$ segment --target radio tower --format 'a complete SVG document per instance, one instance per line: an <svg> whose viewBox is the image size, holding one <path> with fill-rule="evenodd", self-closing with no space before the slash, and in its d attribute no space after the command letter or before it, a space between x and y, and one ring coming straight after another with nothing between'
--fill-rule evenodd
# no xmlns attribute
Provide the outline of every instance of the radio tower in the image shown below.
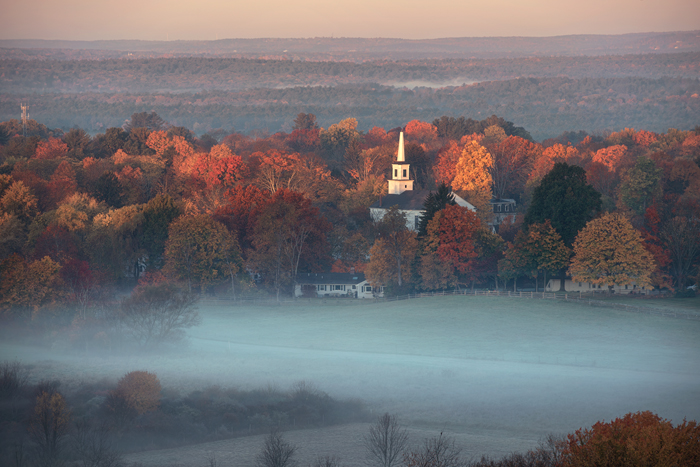
<svg viewBox="0 0 700 467"><path fill-rule="evenodd" d="M28 106L24 104L21 104L22 113L21 118L22 118L23 130L23 136L26 137L26 127L28 116Z"/></svg>

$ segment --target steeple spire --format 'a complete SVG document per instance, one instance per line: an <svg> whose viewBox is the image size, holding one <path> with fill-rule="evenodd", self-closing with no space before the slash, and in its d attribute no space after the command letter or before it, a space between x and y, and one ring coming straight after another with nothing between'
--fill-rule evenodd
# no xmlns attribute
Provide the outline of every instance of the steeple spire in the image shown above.
<svg viewBox="0 0 700 467"><path fill-rule="evenodd" d="M396 162L392 164L392 169L393 175L391 180L388 180L388 194L400 194L406 191L413 190L413 180L410 180L410 164L406 163L405 159L403 131L400 136Z"/></svg>

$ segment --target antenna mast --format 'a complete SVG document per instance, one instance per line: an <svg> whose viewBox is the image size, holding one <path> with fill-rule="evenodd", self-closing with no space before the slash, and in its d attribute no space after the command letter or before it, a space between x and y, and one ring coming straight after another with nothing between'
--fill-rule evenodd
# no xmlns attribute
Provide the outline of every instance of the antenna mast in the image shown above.
<svg viewBox="0 0 700 467"><path fill-rule="evenodd" d="M21 104L22 113L21 116L23 128L23 136L26 137L26 128L28 116L28 106L22 103Z"/></svg>

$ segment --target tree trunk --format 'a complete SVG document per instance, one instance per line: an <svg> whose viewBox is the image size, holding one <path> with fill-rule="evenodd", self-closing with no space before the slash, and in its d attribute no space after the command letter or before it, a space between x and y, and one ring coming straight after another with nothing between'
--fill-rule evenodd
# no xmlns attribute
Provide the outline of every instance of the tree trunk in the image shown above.
<svg viewBox="0 0 700 467"><path fill-rule="evenodd" d="M560 286L559 291L562 292L566 292L565 284L566 278L566 270L567 269L563 268L560 271Z"/></svg>
<svg viewBox="0 0 700 467"><path fill-rule="evenodd" d="M517 277L518 276L514 277L513 282L513 292L517 292Z"/></svg>

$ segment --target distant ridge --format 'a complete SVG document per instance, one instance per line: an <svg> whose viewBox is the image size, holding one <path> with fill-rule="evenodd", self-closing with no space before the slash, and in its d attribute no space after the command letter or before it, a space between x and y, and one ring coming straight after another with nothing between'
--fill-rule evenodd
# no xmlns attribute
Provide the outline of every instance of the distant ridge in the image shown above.
<svg viewBox="0 0 700 467"><path fill-rule="evenodd" d="M462 58L507 58L541 56L618 55L700 51L700 31L682 31L678 32L657 32L616 35L574 35L543 37L474 37L415 40L384 38L297 38L226 39L206 41L152 41L130 40L87 41L35 40L0 40L1 58L20 58L29 59L54 58L61 59L61 54L73 60L77 54L64 51L86 51L80 58L113 58L133 56L139 57L184 56L198 55L228 57L304 59L309 60L346 60L357 61L383 59Z"/></svg>

